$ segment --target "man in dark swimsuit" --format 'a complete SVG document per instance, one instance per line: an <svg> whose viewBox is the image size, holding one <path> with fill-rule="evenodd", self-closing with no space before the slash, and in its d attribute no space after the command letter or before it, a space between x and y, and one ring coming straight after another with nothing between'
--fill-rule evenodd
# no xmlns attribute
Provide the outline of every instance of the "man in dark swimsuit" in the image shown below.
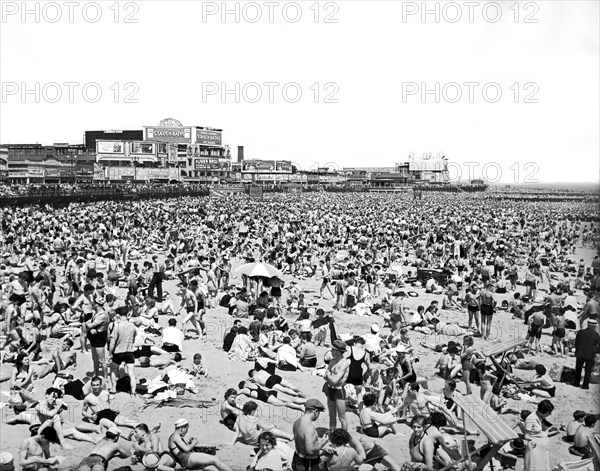
<svg viewBox="0 0 600 471"><path fill-rule="evenodd" d="M113 457L118 456L122 458L127 458L131 456L130 448L118 443L120 434L117 428L106 432L105 438L102 439L93 449L90 455L85 458L80 464L77 471L106 471L108 467L108 463Z"/></svg>

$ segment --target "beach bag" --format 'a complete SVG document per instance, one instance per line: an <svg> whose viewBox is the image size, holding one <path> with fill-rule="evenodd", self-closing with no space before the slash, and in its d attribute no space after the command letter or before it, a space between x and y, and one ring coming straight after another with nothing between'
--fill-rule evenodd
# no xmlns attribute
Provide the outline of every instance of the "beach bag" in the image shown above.
<svg viewBox="0 0 600 471"><path fill-rule="evenodd" d="M131 388L130 379L129 375L125 375L117 380L115 388L117 392L120 392L131 393Z"/></svg>

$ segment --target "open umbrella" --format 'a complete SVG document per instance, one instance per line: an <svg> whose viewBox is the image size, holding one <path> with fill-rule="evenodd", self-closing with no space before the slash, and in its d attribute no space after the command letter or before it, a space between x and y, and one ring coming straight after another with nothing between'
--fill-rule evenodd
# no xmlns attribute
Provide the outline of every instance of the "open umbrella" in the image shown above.
<svg viewBox="0 0 600 471"><path fill-rule="evenodd" d="M252 263L244 264L235 270L235 275L245 275L251 278L256 277L261 277L270 278L275 277L282 278L282 273L278 269L272 266L262 262L256 262Z"/></svg>
<svg viewBox="0 0 600 471"><path fill-rule="evenodd" d="M345 259L349 257L349 252L346 250L340 250L336 253L335 257L337 261L340 261Z"/></svg>

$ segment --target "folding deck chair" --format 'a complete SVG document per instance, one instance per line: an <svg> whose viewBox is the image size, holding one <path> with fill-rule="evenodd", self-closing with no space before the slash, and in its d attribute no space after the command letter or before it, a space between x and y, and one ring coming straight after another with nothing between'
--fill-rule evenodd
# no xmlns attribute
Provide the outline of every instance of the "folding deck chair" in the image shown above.
<svg viewBox="0 0 600 471"><path fill-rule="evenodd" d="M488 449L484 457L475 467L473 471L481 471L498 453L503 446L507 443L518 438L518 434L494 411L478 397L472 394L470 395L455 397L455 402L458 408L462 410L463 414L463 428L466 429L466 418L468 418L487 439L488 443L481 447L469 453L466 451L461 459L446 466L439 471L445 471L456 466L459 462L471 462L471 457L478 454L484 449ZM467 443L467 438L465 435L463 443Z"/></svg>
<svg viewBox="0 0 600 471"><path fill-rule="evenodd" d="M520 339L517 339L510 342L498 345L482 351L482 353L485 357L490 359L496 369L500 374L498 379L499 387L501 387L506 377L510 372L501 365L505 360L507 354L514 352L520 347L524 346L527 341L524 337ZM497 356L501 356L500 360L495 359Z"/></svg>

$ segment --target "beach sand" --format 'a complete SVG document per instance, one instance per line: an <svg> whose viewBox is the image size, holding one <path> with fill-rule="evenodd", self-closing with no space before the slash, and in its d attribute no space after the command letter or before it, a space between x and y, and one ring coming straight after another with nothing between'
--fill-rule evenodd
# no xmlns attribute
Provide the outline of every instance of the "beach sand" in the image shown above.
<svg viewBox="0 0 600 471"><path fill-rule="evenodd" d="M184 366L190 366L194 353L201 353L210 377L201 380L200 393L196 395L186 392L183 398L215 401L215 406L206 409L163 407L142 409L143 401L132 399L128 394L118 393L113 406L124 415L148 424L150 428L162 423L159 434L165 446L176 419L184 417L192 424L187 437L196 437L200 445L218 445L218 456L235 470L244 470L251 463L253 448L239 443L232 445L233 433L220 423L219 407L225 390L244 379L253 363L230 361L222 348L222 339L233 322L225 308L209 309L205 317L208 335L206 340L187 340L184 345ZM555 424L568 424L574 410L597 411L599 396L599 384L592 384L588 392L563 383L557 383L556 397L552 401L556 408L548 420ZM444 380L432 374L439 354L418 345L423 341L434 343L451 340L413 332L411 340L420 361L414 365L418 375L428 377L430 390L440 392ZM476 348L482 348L524 337L527 329L522 320L513 320L511 314L501 311L494 315L493 338L486 342L479 338L474 339ZM5 421L13 413L4 407L0 438L1 449L12 453L17 461L19 447L23 439L29 434L27 425L6 426ZM339 333L365 334L372 323L383 325L383 319L375 316L360 317L336 311L334 315ZM284 378L300 386L307 396L317 398L325 403L325 396L321 391L323 379L308 372L277 372ZM292 425L301 412L259 403L260 416L286 432L291 432ZM389 435L376 441L400 463L409 460L408 443L410 432L408 425L402 424L402 436ZM333 300L318 300L319 281L315 278L299 279L285 275L286 284L293 279L298 281L300 290L305 293L305 304L309 306L314 303L326 309L333 307ZM93 448L92 444L67 440L76 447L73 451L65 451L53 445L52 454L67 456L60 469L68 469L77 465ZM561 441L562 433L550 439L551 466L561 461L574 461L578 459L568 453L568 445ZM419 297L405 299L405 307L415 309L419 305L427 306L434 299L442 300L442 296L425 294L423 289L418 289ZM81 403L68 395L65 399L69 406L66 419L76 423L81 422ZM554 362L574 368L575 357L557 358L543 353L539 358L549 370ZM78 364L73 373L77 379L91 373L91 353L82 361L80 352ZM466 326L467 312L442 311L441 318L447 322L456 321ZM164 287L174 301L176 311L179 307L176 282L171 280L164 283ZM41 399L46 388L51 385L53 374L36 382L36 395ZM152 379L161 372L154 368L135 368L138 378ZM575 258L585 258L588 264L595 254L592 250L579 248ZM359 424L357 414L350 412L348 416L350 430L354 432ZM317 424L322 433L328 428L328 417L326 412L321 415ZM114 459L110 464L110 469L131 464L129 460ZM515 426L518 416L508 414L501 416L511 427ZM8 383L2 383L2 402L7 402ZM56 348L57 340L44 341L43 349ZM542 338L543 343L551 344L550 329L546 329ZM317 346L320 364L327 349ZM160 316L160 325L167 326L168 316ZM499 303L513 295L497 295ZM516 470L522 469L523 460L519 458ZM140 470L144 467L137 463L131 469ZM473 392L479 396L479 387L473 386ZM586 302L579 290L578 300ZM241 279L232 279L235 284L240 285ZM464 392L464 385L459 383L458 389ZM485 439L480 435L477 441L481 443ZM525 403L517 403L517 407L524 407ZM239 403L248 399L240 397ZM547 288L547 284L542 284L540 288ZM118 294L123 295L124 290L120 289ZM388 333L390 329L383 329L383 333ZM180 326L183 315L178 318ZM527 375L531 372L520 372Z"/></svg>

